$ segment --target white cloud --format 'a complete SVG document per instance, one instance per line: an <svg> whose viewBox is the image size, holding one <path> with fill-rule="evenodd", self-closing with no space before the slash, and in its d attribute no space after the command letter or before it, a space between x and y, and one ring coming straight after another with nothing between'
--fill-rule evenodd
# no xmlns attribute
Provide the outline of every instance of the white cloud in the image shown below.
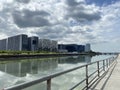
<svg viewBox="0 0 120 90"><path fill-rule="evenodd" d="M93 5L87 5L85 1L86 0L12 0L8 1L0 0L0 33L1 31L0 38L1 38L5 36L10 36L22 33L30 35L36 35L41 37L42 38L47 38L54 39L59 41L59 43L76 43L80 44L89 43L93 43L95 44L103 42L104 43L111 42L111 40L117 41L119 40L120 30L119 31L120 25L119 26L120 20L120 2L107 6L101 7Z"/></svg>

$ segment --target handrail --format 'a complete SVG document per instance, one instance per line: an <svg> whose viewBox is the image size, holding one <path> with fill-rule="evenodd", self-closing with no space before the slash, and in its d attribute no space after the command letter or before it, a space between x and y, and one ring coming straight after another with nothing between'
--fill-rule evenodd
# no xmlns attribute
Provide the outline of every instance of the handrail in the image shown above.
<svg viewBox="0 0 120 90"><path fill-rule="evenodd" d="M104 70L108 68L108 65L113 64L112 63L118 56L118 55L115 57L111 57L107 59L97 61L83 65L70 69L60 72L49 75L38 79L23 83L19 84L6 88L2 89L5 90L20 90L31 86L42 82L47 81L47 90L51 90L51 79L52 79L61 75L68 73L72 71L74 71L81 68L85 67L86 69L86 78L75 85L74 85L72 89L71 89L69 90L73 90L73 88L77 87L78 85L79 83L79 85L84 81L86 81L86 86L84 86L88 89L89 88L89 84L91 83L88 83L93 81L87 81L89 80L89 76L90 77L96 73L94 72L93 71L94 74L93 74L88 75L88 66L93 64L97 63L97 71L96 71L98 78L100 76L100 72L99 63L102 62L103 62L103 71L106 71ZM109 60L109 64L108 63Z"/></svg>

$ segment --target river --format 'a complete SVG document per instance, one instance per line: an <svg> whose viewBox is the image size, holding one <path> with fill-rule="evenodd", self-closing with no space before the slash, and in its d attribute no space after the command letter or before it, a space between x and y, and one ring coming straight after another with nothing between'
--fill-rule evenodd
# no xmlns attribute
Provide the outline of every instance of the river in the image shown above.
<svg viewBox="0 0 120 90"><path fill-rule="evenodd" d="M0 90L6 87L12 86L16 84L23 83L27 81L33 80L38 78L43 77L47 75L62 71L75 67L98 60L101 60L112 56L110 55L101 55L99 56L92 56L94 57L88 56L70 56L62 57L40 58L20 60L2 61L0 63ZM75 84L84 78L85 78L85 69L83 68L77 70L66 74L52 79L52 90L67 90ZM31 87L24 89L25 90L46 90L46 82L43 82L43 83L35 85L34 85ZM89 70L91 73L92 71L92 70L96 69L96 66L94 64ZM82 87L82 85L79 87L78 88ZM76 90L80 90L78 89L76 88ZM83 84L84 86L84 83Z"/></svg>

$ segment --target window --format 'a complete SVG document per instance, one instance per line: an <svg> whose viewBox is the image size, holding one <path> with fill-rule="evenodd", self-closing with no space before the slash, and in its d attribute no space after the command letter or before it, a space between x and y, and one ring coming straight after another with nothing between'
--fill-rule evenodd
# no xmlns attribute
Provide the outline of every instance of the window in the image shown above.
<svg viewBox="0 0 120 90"><path fill-rule="evenodd" d="M38 41L34 40L33 39L32 44L36 45L34 44L37 44L37 42Z"/></svg>

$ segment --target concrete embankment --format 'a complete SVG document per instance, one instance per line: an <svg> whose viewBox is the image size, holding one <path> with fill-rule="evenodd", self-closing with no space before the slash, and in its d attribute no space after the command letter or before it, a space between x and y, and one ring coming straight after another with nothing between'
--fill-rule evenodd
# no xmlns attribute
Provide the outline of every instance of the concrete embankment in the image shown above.
<svg viewBox="0 0 120 90"><path fill-rule="evenodd" d="M88 55L84 53L80 53L82 54L39 54L25 55L0 55L0 60L12 59L15 58L15 59L18 58L38 58L51 57L55 57L66 56L70 56L83 55Z"/></svg>

